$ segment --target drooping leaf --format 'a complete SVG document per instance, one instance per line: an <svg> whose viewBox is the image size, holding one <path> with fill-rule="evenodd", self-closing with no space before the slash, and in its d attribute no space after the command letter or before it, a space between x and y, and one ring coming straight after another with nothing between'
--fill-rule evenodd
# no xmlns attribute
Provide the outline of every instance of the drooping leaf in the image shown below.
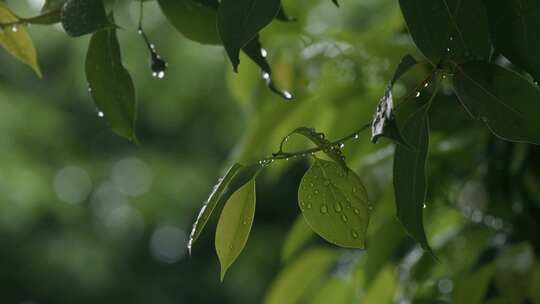
<svg viewBox="0 0 540 304"><path fill-rule="evenodd" d="M329 158L333 160L341 166L343 170L347 170L347 166L345 162L345 158L339 146L334 145L327 139L325 137L324 133L316 132L314 129L305 127L299 127L290 133L286 138L292 135L297 134L304 136L312 142L324 152ZM280 148L282 150L283 142Z"/></svg>
<svg viewBox="0 0 540 304"><path fill-rule="evenodd" d="M289 304L300 303L302 298L310 287L317 283L335 261L336 257L335 252L329 249L315 248L305 252L279 274L266 293L263 303L268 304Z"/></svg>
<svg viewBox="0 0 540 304"><path fill-rule="evenodd" d="M484 2L487 8L492 39L496 49L513 63L529 72L536 80L540 80L540 38L540 2L533 0L490 0Z"/></svg>
<svg viewBox="0 0 540 304"><path fill-rule="evenodd" d="M216 250L221 266L221 279L222 281L228 269L241 253L248 239L254 217L256 201L255 194L255 179L252 179L244 185L233 194L226 203L220 216L216 230L215 243Z"/></svg>
<svg viewBox="0 0 540 304"><path fill-rule="evenodd" d="M191 40L204 44L209 44L220 45L222 43L217 30L217 18L216 9L210 6L200 2L192 0L157 0L162 11L169 21L182 35Z"/></svg>
<svg viewBox="0 0 540 304"><path fill-rule="evenodd" d="M135 89L130 74L122 65L120 49L115 29L109 29L96 32L91 38L86 59L86 75L91 95L98 109L104 114L105 118L113 131L118 135L132 141L136 141L135 129L136 113Z"/></svg>
<svg viewBox="0 0 540 304"><path fill-rule="evenodd" d="M281 5L280 0L223 0L218 10L218 16L217 21L219 34L235 71L239 63L239 52L245 46L266 26L273 20L278 13Z"/></svg>
<svg viewBox="0 0 540 304"><path fill-rule="evenodd" d="M283 246L282 251L281 257L283 262L287 262L293 256L314 236L313 232L301 214L294 223L293 227L289 231Z"/></svg>
<svg viewBox="0 0 540 304"><path fill-rule="evenodd" d="M218 182L214 187L208 198L200 210L192 229L188 243L188 249L190 252L194 243L199 237L216 207L229 199L233 193L235 193L239 188L243 186L257 174L262 169L258 164L254 165L246 166L236 163L228 169L224 176L218 180Z"/></svg>
<svg viewBox="0 0 540 304"><path fill-rule="evenodd" d="M538 121L538 113L540 113L540 89L517 74L494 64L477 61L464 64L456 68L454 79L454 87L457 95L463 105L472 116L483 121L494 134L506 140L526 143L540 144L540 125Z"/></svg>
<svg viewBox="0 0 540 304"><path fill-rule="evenodd" d="M344 169L335 162L322 160L315 158L314 162L301 181L298 194L298 202L303 215L310 227L324 239L338 246L350 248L364 248L367 228L369 220L369 204L366 191L359 177L349 168Z"/></svg>
<svg viewBox="0 0 540 304"><path fill-rule="evenodd" d="M76 37L96 32L96 31L113 26L107 17L104 5L103 0L68 0L63 7L60 20L63 27L67 34L73 37Z"/></svg>
<svg viewBox="0 0 540 304"><path fill-rule="evenodd" d="M484 303L484 299L494 272L494 268L492 264L489 264L470 274L462 275L456 283L452 296L454 303L462 303L479 304Z"/></svg>
<svg viewBox="0 0 540 304"><path fill-rule="evenodd" d="M420 243L425 250L431 251L429 247L424 228L423 219L423 208L425 201L427 189L426 180L426 161L429 143L429 125L427 112L429 108L429 103L422 100L410 100L401 104L396 114L396 123L406 141L414 147L414 151L397 144L395 151L393 171L393 180L397 214L398 218L407 231L416 241Z"/></svg>
<svg viewBox="0 0 540 304"><path fill-rule="evenodd" d="M41 72L38 64L36 51L30 36L25 25L16 24L11 27L1 28L0 31L0 46L20 61L25 64L31 67L38 76L41 77ZM18 19L5 4L0 3L0 23L4 23L6 24L19 21Z"/></svg>
<svg viewBox="0 0 540 304"><path fill-rule="evenodd" d="M486 11L481 0L400 0L400 6L411 35L416 45L424 55L435 63L441 58L450 57L458 61L462 61L468 58L479 58L486 59L490 55L491 47Z"/></svg>

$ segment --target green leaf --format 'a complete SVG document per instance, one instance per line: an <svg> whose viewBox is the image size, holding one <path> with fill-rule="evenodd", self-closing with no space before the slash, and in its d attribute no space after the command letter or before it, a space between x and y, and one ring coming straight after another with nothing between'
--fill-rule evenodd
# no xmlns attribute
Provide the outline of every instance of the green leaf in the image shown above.
<svg viewBox="0 0 540 304"><path fill-rule="evenodd" d="M519 75L496 65L483 62L470 62L456 68L453 82L456 93L462 104L472 116L483 121L494 134L506 140L527 143L540 144L540 125L538 121L538 113L540 113L540 89Z"/></svg>
<svg viewBox="0 0 540 304"><path fill-rule="evenodd" d="M113 132L132 141L136 141L135 131L136 111L136 103L134 86L130 74L122 65L120 49L115 29L111 29L96 32L91 38L86 59L86 75L92 97L99 111L102 111Z"/></svg>
<svg viewBox="0 0 540 304"><path fill-rule="evenodd" d="M356 288L353 283L347 278L336 277L331 278L320 287L310 303L313 304L326 304L330 303L335 304L349 304L354 303L355 293Z"/></svg>
<svg viewBox="0 0 540 304"><path fill-rule="evenodd" d="M326 240L341 247L354 248L364 248L369 216L369 205L366 191L359 177L349 168L344 169L335 162L322 160L315 158L313 164L301 180L298 196L299 206L307 222L314 231Z"/></svg>
<svg viewBox="0 0 540 304"><path fill-rule="evenodd" d="M244 166L240 164L236 163L228 169L224 176L218 180L218 182L214 187L207 200L203 205L199 212L197 219L193 225L188 244L188 249L190 252L194 243L199 237L216 207L229 199L233 193L243 186L257 174L261 170L261 166L257 165Z"/></svg>
<svg viewBox="0 0 540 304"><path fill-rule="evenodd" d="M388 264L379 274L371 286L364 295L362 299L361 303L375 303L382 304L389 303L394 303L394 294L398 284L394 265Z"/></svg>
<svg viewBox="0 0 540 304"><path fill-rule="evenodd" d="M428 244L424 229L423 218L423 207L425 203L426 193L426 161L429 143L429 129L428 116L429 102L425 102L421 99L409 100L401 104L399 108L396 112L396 123L406 141L415 147L415 151L404 148L400 145L396 146L394 159L393 178L397 216L406 230L414 239L420 243L425 250L431 251Z"/></svg>
<svg viewBox="0 0 540 304"><path fill-rule="evenodd" d="M485 2L489 17L489 23L493 41L495 48L513 63L529 72L536 80L540 80L540 38L540 3L536 0L490 0Z"/></svg>
<svg viewBox="0 0 540 304"><path fill-rule="evenodd" d="M73 37L76 37L96 32L96 31L113 26L107 17L104 5L102 0L68 0L63 7L60 20L63 27L67 34Z"/></svg>
<svg viewBox="0 0 540 304"><path fill-rule="evenodd" d="M329 158L333 160L341 166L343 170L347 170L347 166L345 162L345 159L339 146L334 145L327 139L325 137L324 133L317 132L312 128L303 127L299 127L290 133L285 139L292 135L297 134L301 135L305 137L311 141L326 154ZM279 150L282 150L284 142L283 140Z"/></svg>
<svg viewBox="0 0 540 304"><path fill-rule="evenodd" d="M220 216L216 230L215 243L216 250L221 266L221 280L223 280L227 270L238 257L246 244L252 225L255 212L256 201L255 188L255 179L252 179L231 196L225 205Z"/></svg>
<svg viewBox="0 0 540 304"><path fill-rule="evenodd" d="M25 64L31 67L40 79L42 76L37 59L37 54L30 36L25 25L14 25L13 27L1 28L0 31L0 46L20 61ZM0 3L0 23L8 23L17 22L18 18L13 13L5 4Z"/></svg>
<svg viewBox="0 0 540 304"><path fill-rule="evenodd" d="M282 4L281 3L279 11L275 18L275 19L286 22L295 21L295 18L290 17L285 11L285 10Z"/></svg>
<svg viewBox="0 0 540 304"><path fill-rule="evenodd" d="M217 30L217 16L215 8L210 7L196 1L190 0L157 0L162 11L171 24L184 36L189 39L204 44L220 45L222 43Z"/></svg>
<svg viewBox="0 0 540 304"><path fill-rule="evenodd" d="M65 4L66 0L46 0L42 7L41 12L43 13L54 10L61 9L64 4Z"/></svg>
<svg viewBox="0 0 540 304"><path fill-rule="evenodd" d="M317 283L335 261L336 257L335 252L329 249L315 248L305 252L290 265L283 270L272 284L266 294L263 303L268 304L288 304L301 303L302 298L310 287Z"/></svg>
<svg viewBox="0 0 540 304"><path fill-rule="evenodd" d="M281 5L280 0L223 0L218 10L218 16L217 21L219 34L230 59L233 65L235 72L239 63L239 52L245 46L266 26L275 18L279 11Z"/></svg>
<svg viewBox="0 0 540 304"><path fill-rule="evenodd" d="M284 243L281 256L282 258L282 262L286 262L300 250L313 236L313 232L307 223L302 215L297 217L297 218L293 226L289 232Z"/></svg>
<svg viewBox="0 0 540 304"><path fill-rule="evenodd" d="M481 0L400 0L400 6L411 35L416 45L425 56L435 62L441 58L450 57L460 61L469 58L481 58L486 59L490 56L491 46L486 11Z"/></svg>
<svg viewBox="0 0 540 304"><path fill-rule="evenodd" d="M494 272L494 268L492 264L489 264L470 274L463 275L457 280L452 297L453 299L453 303L460 303L479 304L484 303L484 299Z"/></svg>
<svg viewBox="0 0 540 304"><path fill-rule="evenodd" d="M531 287L534 271L534 248L528 243L519 243L511 246L504 247L500 252L495 261L496 270L495 271L495 285L503 297L507 299L508 303L524 303Z"/></svg>

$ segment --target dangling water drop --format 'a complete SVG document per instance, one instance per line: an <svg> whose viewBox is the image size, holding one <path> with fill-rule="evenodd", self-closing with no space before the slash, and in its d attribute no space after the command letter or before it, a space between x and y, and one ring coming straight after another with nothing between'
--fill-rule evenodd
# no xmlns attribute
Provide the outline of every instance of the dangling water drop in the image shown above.
<svg viewBox="0 0 540 304"><path fill-rule="evenodd" d="M356 239L357 238L360 236L358 234L355 230L351 230L351 236Z"/></svg>
<svg viewBox="0 0 540 304"><path fill-rule="evenodd" d="M359 139L359 134L355 134L354 137L354 139Z"/></svg>
<svg viewBox="0 0 540 304"><path fill-rule="evenodd" d="M421 95L420 91L418 91L415 96L417 98L419 98Z"/></svg>
<svg viewBox="0 0 540 304"><path fill-rule="evenodd" d="M423 206L424 210L427 206L426 203L424 203Z"/></svg>
<svg viewBox="0 0 540 304"><path fill-rule="evenodd" d="M13 25L11 29L12 29L13 32L17 32L18 30L17 25Z"/></svg>
<svg viewBox="0 0 540 304"><path fill-rule="evenodd" d="M324 204L323 204L320 209L320 212L323 214L327 214L328 212L328 207Z"/></svg>
<svg viewBox="0 0 540 304"><path fill-rule="evenodd" d="M348 219L346 215L344 214L341 215L341 220L344 222L348 222Z"/></svg>
<svg viewBox="0 0 540 304"><path fill-rule="evenodd" d="M97 113L97 115L99 118L103 118L104 117L104 113L102 111L98 110Z"/></svg>
<svg viewBox="0 0 540 304"><path fill-rule="evenodd" d="M345 144L343 143L339 143L338 147L341 149L343 149L345 146Z"/></svg>
<svg viewBox="0 0 540 304"><path fill-rule="evenodd" d="M334 210L339 213L340 212L341 212L343 208L342 209L342 205L338 202L337 201L334 205Z"/></svg>
<svg viewBox="0 0 540 304"><path fill-rule="evenodd" d="M308 203L306 206L307 209L311 209L312 205L311 203Z"/></svg>
<svg viewBox="0 0 540 304"><path fill-rule="evenodd" d="M353 208L353 212L357 215L361 214L360 213L360 210L356 208Z"/></svg>
<svg viewBox="0 0 540 304"><path fill-rule="evenodd" d="M264 59L265 58L267 57L267 53L266 49L262 48L261 48L260 52L261 50L261 55Z"/></svg>

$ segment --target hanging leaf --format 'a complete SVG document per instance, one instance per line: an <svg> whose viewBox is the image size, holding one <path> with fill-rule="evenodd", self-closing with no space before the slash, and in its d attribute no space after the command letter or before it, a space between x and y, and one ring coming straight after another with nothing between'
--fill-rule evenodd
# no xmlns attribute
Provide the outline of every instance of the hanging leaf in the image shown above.
<svg viewBox="0 0 540 304"><path fill-rule="evenodd" d="M218 45L222 44L216 27L217 21L216 7L208 6L200 2L192 0L157 0L162 11L168 20L182 35L191 40L204 44L211 44Z"/></svg>
<svg viewBox="0 0 540 304"><path fill-rule="evenodd" d="M428 116L429 102L426 103L419 99L403 102L396 113L396 123L406 141L414 147L415 151L404 148L400 145L396 146L394 159L393 178L397 215L398 218L407 231L415 240L421 244L424 249L431 252L425 233L423 221L423 207L425 203L427 189L426 184L426 161L429 143L429 129Z"/></svg>
<svg viewBox="0 0 540 304"><path fill-rule="evenodd" d="M236 163L228 169L224 176L218 180L218 182L214 187L207 200L203 205L192 228L188 244L188 249L190 253L194 243L199 237L216 207L229 199L233 193L243 186L257 174L261 170L261 166L257 165L246 166Z"/></svg>
<svg viewBox="0 0 540 304"><path fill-rule="evenodd" d="M91 95L97 107L104 115L113 132L120 136L132 141L136 141L135 131L136 109L135 91L131 77L129 73L122 64L119 43L114 29L109 29L95 33L91 38L86 59L86 75Z"/></svg>
<svg viewBox="0 0 540 304"><path fill-rule="evenodd" d="M280 0L223 0L218 10L218 16L217 21L219 33L234 69L236 72L239 62L239 52L245 46L266 26L271 22L278 13L281 5Z"/></svg>
<svg viewBox="0 0 540 304"><path fill-rule="evenodd" d="M313 128L301 127L291 132L285 139L286 139L292 135L297 134L301 135L305 137L311 141L326 154L329 158L333 160L341 166L343 170L347 171L347 166L345 162L345 158L343 154L339 145L335 145L331 143L327 138L326 140L324 133L316 132ZM280 151L282 151L285 140L281 142Z"/></svg>
<svg viewBox="0 0 540 304"><path fill-rule="evenodd" d="M487 21L487 13L481 0L400 0L400 6L410 33L416 45L424 55L433 62L438 62L440 58L450 57L458 61L463 61L469 58L477 58L488 59L491 51L491 46Z"/></svg>
<svg viewBox="0 0 540 304"><path fill-rule="evenodd" d="M485 2L489 16L489 23L493 41L495 48L513 63L529 72L537 81L540 80L540 38L540 3L536 0L490 0Z"/></svg>
<svg viewBox="0 0 540 304"><path fill-rule="evenodd" d="M538 120L538 113L540 113L540 89L517 74L496 65L484 62L471 62L457 67L455 71L454 82L455 91L463 105L472 116L483 121L494 134L506 140L527 143L540 144L540 124Z"/></svg>
<svg viewBox="0 0 540 304"><path fill-rule="evenodd" d="M244 185L229 198L224 207L217 225L215 240L216 251L220 261L221 267L221 279L222 281L228 269L241 253L248 239L254 217L256 201L255 194L255 180L252 179Z"/></svg>
<svg viewBox="0 0 540 304"><path fill-rule="evenodd" d="M298 195L299 206L306 221L314 231L326 240L338 246L350 248L364 248L369 216L369 205L366 191L359 177L348 168L344 169L335 162L322 160L315 158L313 164L301 180Z"/></svg>
<svg viewBox="0 0 540 304"><path fill-rule="evenodd" d="M68 0L63 7L60 20L64 29L69 36L76 37L92 33L105 28L113 27L113 26L107 17L104 5L102 0Z"/></svg>
<svg viewBox="0 0 540 304"><path fill-rule="evenodd" d="M318 248L314 248L305 252L299 257L289 266L282 271L271 285L266 294L263 303L268 304L287 304L302 303L302 299L310 288L317 283L328 270L336 260L336 255L334 251L328 249Z"/></svg>
<svg viewBox="0 0 540 304"><path fill-rule="evenodd" d="M302 215L297 217L297 218L293 226L288 233L282 249L282 255L281 253L282 262L286 262L300 250L313 236L313 232L307 223Z"/></svg>
<svg viewBox="0 0 540 304"><path fill-rule="evenodd" d="M37 54L30 36L25 25L15 24L12 27L0 28L0 46L20 61L25 64L31 67L40 79L42 76L37 59ZM5 4L0 3L0 23L8 24L19 21L18 19Z"/></svg>

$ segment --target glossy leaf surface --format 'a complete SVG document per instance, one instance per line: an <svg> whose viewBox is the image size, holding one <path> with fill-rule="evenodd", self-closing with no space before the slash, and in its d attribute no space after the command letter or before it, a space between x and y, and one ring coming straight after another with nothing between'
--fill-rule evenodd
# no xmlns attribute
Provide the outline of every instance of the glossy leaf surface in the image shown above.
<svg viewBox="0 0 540 304"><path fill-rule="evenodd" d="M92 33L105 28L113 26L107 17L104 5L102 0L68 0L63 7L61 14L61 22L64 29L69 36L76 37Z"/></svg>

